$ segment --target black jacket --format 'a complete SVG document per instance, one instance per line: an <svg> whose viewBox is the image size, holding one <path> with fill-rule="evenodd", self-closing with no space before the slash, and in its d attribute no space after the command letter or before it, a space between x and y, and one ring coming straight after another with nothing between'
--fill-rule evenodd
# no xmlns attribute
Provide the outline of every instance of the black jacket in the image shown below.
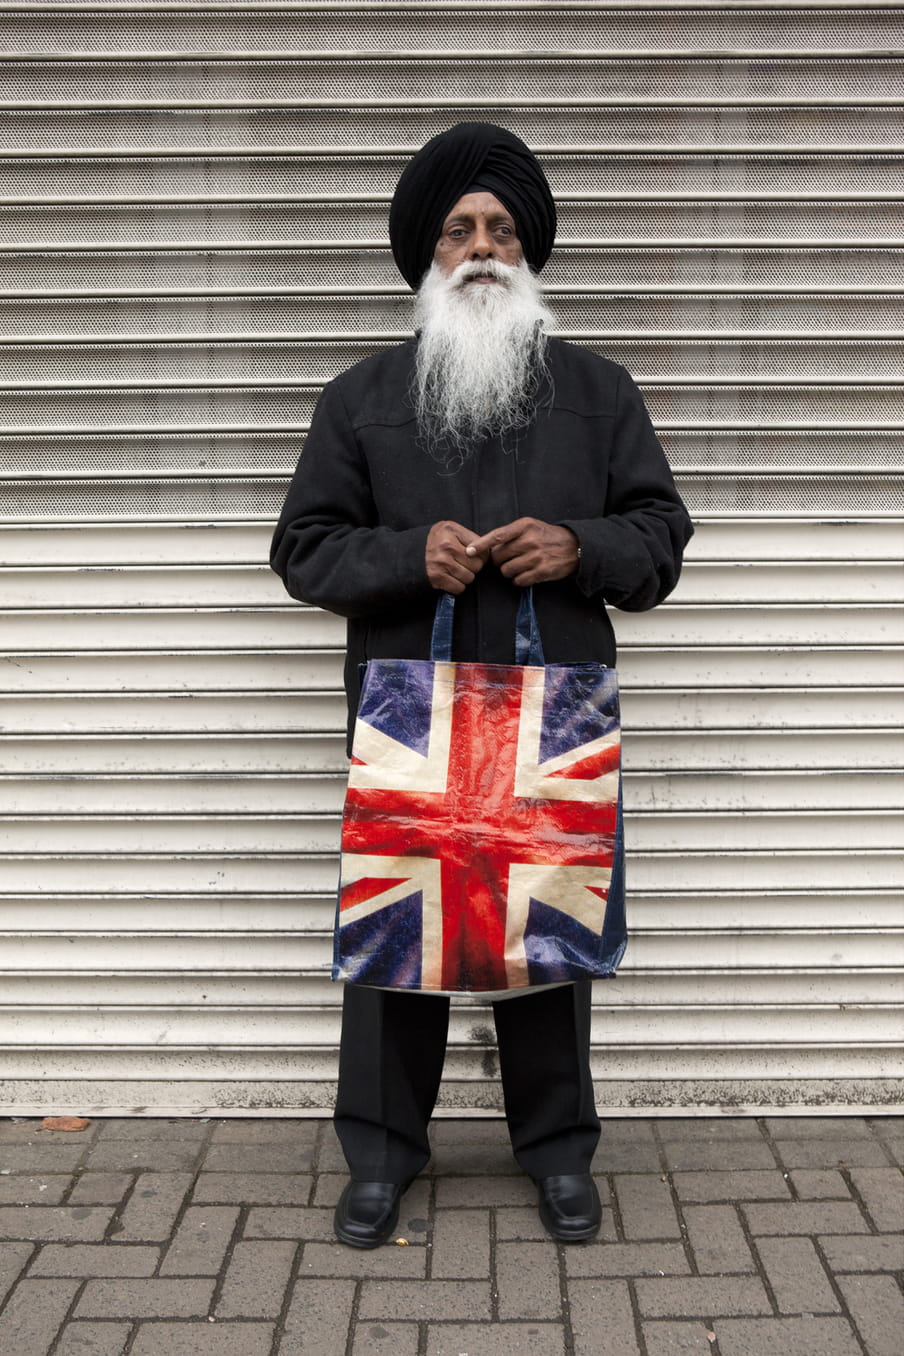
<svg viewBox="0 0 904 1356"><path fill-rule="evenodd" d="M436 597L425 572L425 543L431 525L443 519L456 520L481 535L524 515L569 527L581 543L581 562L576 576L535 587L534 594L546 659L551 662L593 660L615 664L615 641L604 603L628 610L651 609L667 596L678 580L683 549L693 530L637 387L624 369L580 347L551 337L548 348L549 383L540 391L536 420L515 437L488 440L455 472L445 471L419 443L410 399L415 339L366 359L331 382L322 394L273 539L271 562L292 596L349 618L346 686L351 720L357 705L359 663L373 657L427 658ZM489 563L456 602L454 658L511 664L518 590Z"/></svg>

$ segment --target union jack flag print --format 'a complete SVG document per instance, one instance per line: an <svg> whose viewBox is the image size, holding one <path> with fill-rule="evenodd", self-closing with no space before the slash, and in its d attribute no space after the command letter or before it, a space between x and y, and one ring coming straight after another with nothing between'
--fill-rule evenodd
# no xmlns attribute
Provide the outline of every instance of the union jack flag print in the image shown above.
<svg viewBox="0 0 904 1356"><path fill-rule="evenodd" d="M435 661L375 660L365 670L344 814L334 977L366 985L452 992L496 991L614 973L625 946L620 790L620 728L616 674L600 665L501 666Z"/></svg>

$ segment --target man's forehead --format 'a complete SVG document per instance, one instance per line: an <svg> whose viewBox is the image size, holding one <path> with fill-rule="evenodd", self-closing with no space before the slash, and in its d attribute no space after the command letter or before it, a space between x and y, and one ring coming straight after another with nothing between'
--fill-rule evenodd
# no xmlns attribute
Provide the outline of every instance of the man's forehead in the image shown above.
<svg viewBox="0 0 904 1356"><path fill-rule="evenodd" d="M512 215L501 201L489 192L477 191L462 196L453 206L445 218L446 222L460 218L473 218L477 216L484 216L501 217L513 222Z"/></svg>

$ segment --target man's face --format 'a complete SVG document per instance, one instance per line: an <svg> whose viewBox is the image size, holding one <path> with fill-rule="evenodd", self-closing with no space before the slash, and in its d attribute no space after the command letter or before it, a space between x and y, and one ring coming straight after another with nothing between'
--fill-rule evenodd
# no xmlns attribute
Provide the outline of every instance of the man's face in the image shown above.
<svg viewBox="0 0 904 1356"><path fill-rule="evenodd" d="M466 195L458 200L445 220L434 253L434 260L444 275L450 276L461 263L491 259L513 267L520 263L523 253L512 216L498 199L488 192L481 191ZM497 279L489 275L477 275L466 282L466 287L498 285Z"/></svg>

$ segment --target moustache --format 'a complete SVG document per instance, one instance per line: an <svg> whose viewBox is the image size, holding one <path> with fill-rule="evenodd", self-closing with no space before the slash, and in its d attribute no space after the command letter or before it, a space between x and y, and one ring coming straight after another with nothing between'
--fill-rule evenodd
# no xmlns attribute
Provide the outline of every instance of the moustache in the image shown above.
<svg viewBox="0 0 904 1356"><path fill-rule="evenodd" d="M490 277L505 287L510 288L515 269L492 259L482 261L470 261L460 265L455 271L452 280L454 286L460 290L473 280L483 277Z"/></svg>

